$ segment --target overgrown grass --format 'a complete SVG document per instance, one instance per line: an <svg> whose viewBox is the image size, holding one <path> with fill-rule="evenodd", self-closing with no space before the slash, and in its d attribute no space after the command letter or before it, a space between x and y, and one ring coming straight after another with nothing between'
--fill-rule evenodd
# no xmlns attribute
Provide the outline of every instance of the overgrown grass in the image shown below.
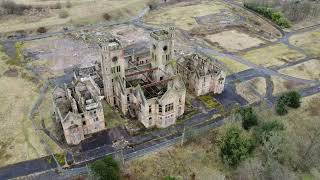
<svg viewBox="0 0 320 180"><path fill-rule="evenodd" d="M54 155L58 162L61 166L65 165L65 153L58 153L60 154L56 154Z"/></svg>
<svg viewBox="0 0 320 180"><path fill-rule="evenodd" d="M126 123L125 119L122 118L119 113L115 112L109 104L108 105L106 101L103 101L103 106L104 114L106 125L107 128L111 128L126 124Z"/></svg>
<svg viewBox="0 0 320 180"><path fill-rule="evenodd" d="M211 109L218 108L222 105L221 104L215 100L212 96L208 95L201 95L203 96L199 96L199 99L205 104L207 108Z"/></svg>
<svg viewBox="0 0 320 180"><path fill-rule="evenodd" d="M22 66L23 64L24 57L23 54L23 50L24 46L23 42L16 42L15 45L15 57L11 58L7 61L5 62L9 65Z"/></svg>

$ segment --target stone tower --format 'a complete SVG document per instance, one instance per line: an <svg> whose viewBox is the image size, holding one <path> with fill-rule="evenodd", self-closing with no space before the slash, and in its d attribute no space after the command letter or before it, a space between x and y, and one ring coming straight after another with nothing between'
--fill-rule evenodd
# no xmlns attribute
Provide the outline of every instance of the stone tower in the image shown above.
<svg viewBox="0 0 320 180"><path fill-rule="evenodd" d="M155 31L150 34L151 39L150 48L151 58L151 62L152 68L159 68L160 70L154 72L153 76L153 80L158 81L163 79L164 77L165 66L168 62L174 58L174 29L175 28L171 27L167 30L161 30Z"/></svg>
<svg viewBox="0 0 320 180"><path fill-rule="evenodd" d="M124 88L125 86L125 80L124 82L125 74L125 66L124 51L119 41L115 39L109 39L108 41L104 42L100 42L101 54L101 64L102 74L104 89L104 93L106 100L111 106L115 105L117 101L116 97L116 93L119 83L123 83Z"/></svg>

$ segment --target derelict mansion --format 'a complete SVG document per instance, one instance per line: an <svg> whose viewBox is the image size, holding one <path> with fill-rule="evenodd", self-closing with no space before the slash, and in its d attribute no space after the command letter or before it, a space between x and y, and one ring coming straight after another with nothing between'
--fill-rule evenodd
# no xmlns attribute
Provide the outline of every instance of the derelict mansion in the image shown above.
<svg viewBox="0 0 320 180"><path fill-rule="evenodd" d="M158 30L150 33L150 48L146 52L129 54L125 53L125 49L117 39L111 38L100 39L99 44L101 55L101 61L92 66L79 68L74 71L74 81L70 84L66 84L62 87L55 88L53 95L56 120L61 123L67 143L70 144L79 144L88 135L103 130L108 127L108 119L105 119L101 102L104 98L110 106L116 108L123 114L130 118L139 120L146 128L156 127L163 128L175 124L178 117L184 114L186 94L187 90L197 96L203 95L212 92L218 94L222 92L224 87L225 76L222 70L215 61L205 56L194 53L176 58L174 54L175 33L173 27L165 30Z"/></svg>

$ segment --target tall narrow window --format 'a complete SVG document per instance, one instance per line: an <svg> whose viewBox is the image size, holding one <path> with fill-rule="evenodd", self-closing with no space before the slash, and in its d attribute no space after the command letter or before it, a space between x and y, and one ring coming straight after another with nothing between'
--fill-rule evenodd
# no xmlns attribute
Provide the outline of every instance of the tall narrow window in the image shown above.
<svg viewBox="0 0 320 180"><path fill-rule="evenodd" d="M159 105L159 113L162 113L162 105Z"/></svg>
<svg viewBox="0 0 320 180"><path fill-rule="evenodd" d="M173 110L173 103L172 103L165 105L165 112L169 112Z"/></svg>
<svg viewBox="0 0 320 180"><path fill-rule="evenodd" d="M153 112L152 111L152 108L150 104L149 106L149 113Z"/></svg>

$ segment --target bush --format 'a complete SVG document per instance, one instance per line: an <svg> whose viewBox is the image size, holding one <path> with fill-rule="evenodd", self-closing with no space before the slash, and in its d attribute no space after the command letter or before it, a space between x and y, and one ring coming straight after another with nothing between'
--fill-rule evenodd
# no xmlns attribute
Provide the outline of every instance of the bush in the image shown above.
<svg viewBox="0 0 320 180"><path fill-rule="evenodd" d="M69 14L66 10L61 10L59 13L59 17L62 18L66 18L70 15Z"/></svg>
<svg viewBox="0 0 320 180"><path fill-rule="evenodd" d="M244 6L249 9L254 11L269 19L275 23L276 24L283 28L289 28L291 25L290 21L286 18L284 16L282 13L271 8L259 6L258 4L254 3L244 3Z"/></svg>
<svg viewBox="0 0 320 180"><path fill-rule="evenodd" d="M58 162L61 166L65 165L65 154L63 153L61 154L56 154L54 155Z"/></svg>
<svg viewBox="0 0 320 180"><path fill-rule="evenodd" d="M72 7L72 3L69 1L67 1L66 4L66 8L71 8Z"/></svg>
<svg viewBox="0 0 320 180"><path fill-rule="evenodd" d="M253 126L257 125L258 123L258 119L256 114L253 110L252 107L248 107L246 108L242 108L239 110L240 116L241 114L242 125L244 129L248 130Z"/></svg>
<svg viewBox="0 0 320 180"><path fill-rule="evenodd" d="M43 34L41 33L46 33L47 31L48 30L44 27L39 27L37 30L37 32Z"/></svg>
<svg viewBox="0 0 320 180"><path fill-rule="evenodd" d="M155 0L150 0L147 2L147 6L148 6L150 10L154 10L156 8L157 4Z"/></svg>
<svg viewBox="0 0 320 180"><path fill-rule="evenodd" d="M95 178L99 179L114 180L120 180L120 168L118 164L111 156L108 156L104 158L104 159L96 161L90 165L90 169L91 169L95 177Z"/></svg>
<svg viewBox="0 0 320 180"><path fill-rule="evenodd" d="M278 115L284 115L288 113L287 108L286 110L286 106L283 102L279 101L276 105L276 111Z"/></svg>
<svg viewBox="0 0 320 180"><path fill-rule="evenodd" d="M23 12L26 10L28 10L32 8L32 6L20 4L16 4L16 3L10 0L6 0L1 3L1 7L4 9L7 14L23 15Z"/></svg>
<svg viewBox="0 0 320 180"><path fill-rule="evenodd" d="M254 142L252 138L250 137L245 136L239 128L235 127L232 127L228 129L226 133L222 139L220 146L220 155L224 163L228 165L233 167L237 166L240 162L247 158L254 148Z"/></svg>
<svg viewBox="0 0 320 180"><path fill-rule="evenodd" d="M292 108L299 108L301 104L300 100L301 96L298 92L294 91L293 91L286 93L285 97L286 95L287 97L287 106L291 107Z"/></svg>
<svg viewBox="0 0 320 180"><path fill-rule="evenodd" d="M261 141L265 140L268 140L269 138L272 134L272 132L275 132L284 130L284 125L280 122L276 120L272 120L270 121L264 122L259 126L255 129L255 134L257 139L260 143L264 143Z"/></svg>
<svg viewBox="0 0 320 180"><path fill-rule="evenodd" d="M111 17L108 13L104 13L103 16L104 19L108 21L109 19L110 21Z"/></svg>
<svg viewBox="0 0 320 180"><path fill-rule="evenodd" d="M177 178L172 176L168 176L164 177L164 180L177 180Z"/></svg>
<svg viewBox="0 0 320 180"><path fill-rule="evenodd" d="M291 91L291 92L286 93L280 96L278 100L277 101L276 107L276 111L279 115L283 115L288 113L286 106L293 108L299 108L301 103L300 100L301 97L299 93L295 91Z"/></svg>

